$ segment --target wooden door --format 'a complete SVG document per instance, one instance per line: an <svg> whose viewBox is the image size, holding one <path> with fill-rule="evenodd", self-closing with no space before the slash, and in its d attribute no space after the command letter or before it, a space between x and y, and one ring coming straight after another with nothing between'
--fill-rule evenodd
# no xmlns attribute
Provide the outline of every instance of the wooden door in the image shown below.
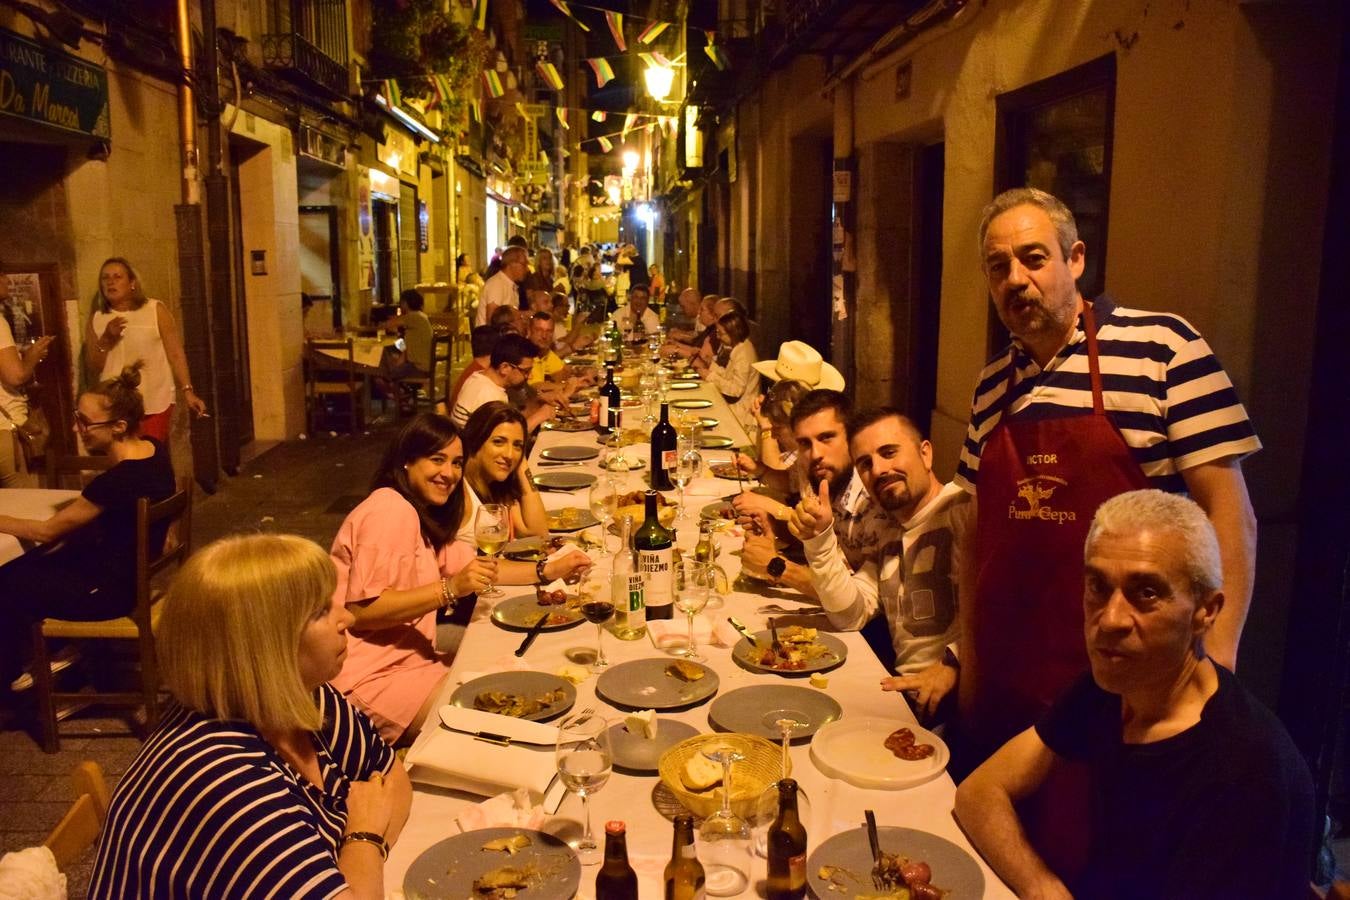
<svg viewBox="0 0 1350 900"><path fill-rule="evenodd" d="M30 402L40 405L46 415L52 432L47 451L62 454L74 452L71 430L74 413L74 386L77 380L71 332L66 304L59 295L59 270L56 263L4 267L0 274L10 279L10 304L27 316L26 332L16 327L15 338L21 349L31 340L48 335L54 336L47 359L36 370L34 383L30 388ZM73 325L78 329L78 317Z"/></svg>

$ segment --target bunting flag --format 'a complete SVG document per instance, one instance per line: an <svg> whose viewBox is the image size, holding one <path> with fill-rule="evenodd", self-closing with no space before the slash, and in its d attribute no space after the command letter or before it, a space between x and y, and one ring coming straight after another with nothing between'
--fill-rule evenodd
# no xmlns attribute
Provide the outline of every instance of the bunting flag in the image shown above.
<svg viewBox="0 0 1350 900"><path fill-rule="evenodd" d="M536 64L536 70L542 81L555 91L561 91L564 86L563 80L555 65L551 62L545 61L541 61Z"/></svg>
<svg viewBox="0 0 1350 900"><path fill-rule="evenodd" d="M445 103L450 101L454 95L454 91L448 76L447 75L432 75L432 81L441 103Z"/></svg>
<svg viewBox="0 0 1350 900"><path fill-rule="evenodd" d="M481 124L482 122L481 100L475 97L469 101L469 110L473 119Z"/></svg>
<svg viewBox="0 0 1350 900"><path fill-rule="evenodd" d="M595 110L591 115L592 120L598 123L603 123L607 118L607 114L605 111Z"/></svg>
<svg viewBox="0 0 1350 900"><path fill-rule="evenodd" d="M556 117L563 128L570 130L570 126L567 120L566 112L563 108L559 107L555 109Z"/></svg>
<svg viewBox="0 0 1350 900"><path fill-rule="evenodd" d="M559 148L559 151L563 159L569 158L571 154L566 148Z"/></svg>
<svg viewBox="0 0 1350 900"><path fill-rule="evenodd" d="M637 114L633 113L628 113L625 118L621 133L621 139L626 140L627 136L637 119Z"/></svg>
<svg viewBox="0 0 1350 900"><path fill-rule="evenodd" d="M495 99L502 97L504 94L504 88L499 74L494 70L488 70L481 73L485 91L490 98Z"/></svg>
<svg viewBox="0 0 1350 900"><path fill-rule="evenodd" d="M716 43L716 31L705 30L706 43L704 49L705 53L716 67L719 71L724 71L728 68L730 63L726 55Z"/></svg>
<svg viewBox="0 0 1350 900"><path fill-rule="evenodd" d="M615 77L614 71L608 61L602 57L585 59L595 75L597 84L597 88L602 88Z"/></svg>
<svg viewBox="0 0 1350 900"><path fill-rule="evenodd" d="M585 32L589 32L592 29L575 16L566 0L549 0L553 5Z"/></svg>
<svg viewBox="0 0 1350 900"><path fill-rule="evenodd" d="M602 136L596 139L605 153L612 151L613 147L613 142L608 137Z"/></svg>
<svg viewBox="0 0 1350 900"><path fill-rule="evenodd" d="M388 79L383 82L383 86L385 97L391 107L401 105L401 94L396 79Z"/></svg>
<svg viewBox="0 0 1350 900"><path fill-rule="evenodd" d="M669 22L653 21L638 35L638 41L644 44L650 44L669 26Z"/></svg>
<svg viewBox="0 0 1350 900"><path fill-rule="evenodd" d="M474 24L478 30L484 31L486 27L487 9L489 0L475 0Z"/></svg>
<svg viewBox="0 0 1350 900"><path fill-rule="evenodd" d="M605 11L605 17L611 34L620 52L627 52L626 43L623 34L623 14L611 11Z"/></svg>

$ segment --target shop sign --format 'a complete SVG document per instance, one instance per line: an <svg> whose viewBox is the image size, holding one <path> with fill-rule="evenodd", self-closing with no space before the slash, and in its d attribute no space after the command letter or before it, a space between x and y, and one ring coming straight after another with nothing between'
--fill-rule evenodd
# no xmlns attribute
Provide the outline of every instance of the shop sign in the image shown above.
<svg viewBox="0 0 1350 900"><path fill-rule="evenodd" d="M0 29L0 114L38 123L64 131L107 140L110 135L107 75L104 69L70 54L41 45L6 29Z"/></svg>
<svg viewBox="0 0 1350 900"><path fill-rule="evenodd" d="M341 168L344 161L345 144L337 139L312 127L302 124L299 129L299 151L301 155Z"/></svg>

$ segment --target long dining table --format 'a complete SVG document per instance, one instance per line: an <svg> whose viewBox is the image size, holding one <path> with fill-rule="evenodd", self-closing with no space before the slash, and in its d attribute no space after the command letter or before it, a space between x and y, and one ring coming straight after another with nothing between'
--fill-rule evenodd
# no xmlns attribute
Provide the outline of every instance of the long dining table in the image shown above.
<svg viewBox="0 0 1350 900"><path fill-rule="evenodd" d="M913 828L951 841L976 860L984 879L983 897L997 898L1014 896L970 846L952 814L956 786L945 771L924 783L901 790L866 789L826 775L812 762L809 741L790 747L792 773L809 801L804 807L809 852L828 837L863 825L865 809L875 810L879 825ZM523 633L502 629L491 620L492 601L481 597L454 661L441 701L445 703L463 682L486 673L521 670L556 673L580 648L593 648L597 630L583 621L577 628L541 633L522 658L514 655ZM604 822L615 818L626 821L628 856L639 878L641 898L662 897L664 867L670 856L672 826L653 799L660 777L615 771L589 802L598 843L604 844ZM461 831L456 818L486 796L447 788L436 772L410 764L414 792L409 820L386 863L386 886L392 896L401 896L408 867L430 846ZM819 605L798 594L760 584L750 589L740 576L739 529L727 528L718 535L718 564L727 572L732 590L701 613L713 627L734 616L752 631L767 629L767 617L774 615L828 629ZM825 692L842 706L842 719L876 718L918 724L903 695L881 691L879 681L889 675L858 631L833 634L848 648L845 664L829 672ZM749 685L778 684L808 685L808 680L754 672L733 661L730 643L699 647L720 680L718 696ZM560 446L599 446L596 432L541 431L529 457L534 472L571 471L603 476L600 457L570 466L539 466L541 452ZM669 399L702 398L712 404L698 413L720 420L707 432L733 438L734 445L745 446L747 436L718 392L702 381L696 389L669 393ZM651 657L677 659L651 640L621 641L606 633L604 640L610 665ZM688 497L688 509L675 524L677 549L690 554L698 537L699 508L720 498L706 494ZM575 711L590 706L615 724L627 713L597 696L595 673L576 686ZM581 800L569 793L542 830L575 834L582 816ZM708 719L713 700L688 710L660 713L659 719L685 722L704 734L716 731ZM587 507L587 490L542 492L546 508ZM740 897L761 896L766 860L756 856L752 864L750 886ZM578 897L593 898L598 864L583 867ZM408 755L417 759L440 727L434 715ZM500 601L535 591L532 586L503 586ZM705 462L728 461L733 450L706 450ZM645 487L645 471L630 475L626 490ZM729 479L716 488L724 496L736 493L738 482ZM608 570L613 557L592 553L597 565ZM472 890L465 884L446 896L469 896ZM599 527L592 527L587 536L598 542ZM649 451L644 443L629 453ZM712 479L699 479L706 492Z"/></svg>
<svg viewBox="0 0 1350 900"><path fill-rule="evenodd" d="M0 492L0 514L12 516L23 519L46 520L81 495L79 491L69 490L29 488L2 488ZM28 548L15 536L0 532L0 566L19 558Z"/></svg>

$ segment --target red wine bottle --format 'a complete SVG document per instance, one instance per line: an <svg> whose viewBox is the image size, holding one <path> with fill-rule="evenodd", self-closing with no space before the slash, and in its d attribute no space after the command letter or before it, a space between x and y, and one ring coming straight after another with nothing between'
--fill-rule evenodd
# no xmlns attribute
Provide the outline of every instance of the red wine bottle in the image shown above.
<svg viewBox="0 0 1350 900"><path fill-rule="evenodd" d="M661 491L673 490L675 486L670 476L678 464L677 455L677 434L669 419L669 404L663 401L660 406L660 420L653 430L650 438L651 454L651 485L653 489Z"/></svg>

